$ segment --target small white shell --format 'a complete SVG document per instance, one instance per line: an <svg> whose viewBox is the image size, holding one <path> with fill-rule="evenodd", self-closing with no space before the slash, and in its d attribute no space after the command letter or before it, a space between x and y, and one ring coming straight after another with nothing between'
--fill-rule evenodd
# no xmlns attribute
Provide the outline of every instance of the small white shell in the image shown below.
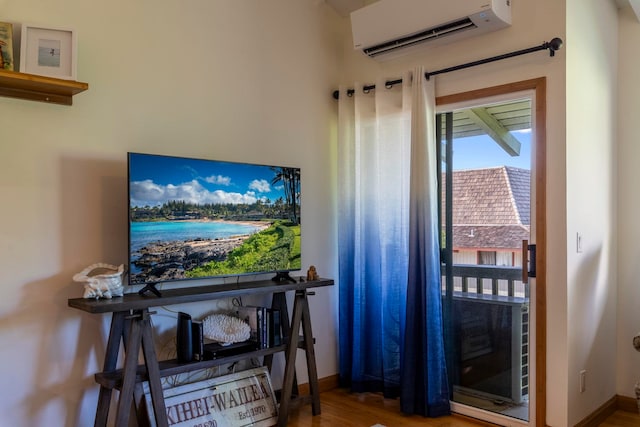
<svg viewBox="0 0 640 427"><path fill-rule="evenodd" d="M122 282L124 271L124 265L116 266L103 263L97 263L89 266L73 276L73 280L77 282L85 282L84 298L105 298L109 299L115 296L122 296L124 288Z"/></svg>
<svg viewBox="0 0 640 427"><path fill-rule="evenodd" d="M250 326L242 320L236 317L223 314L214 314L207 317L203 320L203 334L206 338L225 344L247 341L250 337Z"/></svg>

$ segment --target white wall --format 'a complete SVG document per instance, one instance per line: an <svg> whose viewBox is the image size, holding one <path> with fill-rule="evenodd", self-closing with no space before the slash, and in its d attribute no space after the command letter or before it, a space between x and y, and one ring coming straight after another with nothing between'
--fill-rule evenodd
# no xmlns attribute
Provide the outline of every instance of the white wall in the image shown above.
<svg viewBox="0 0 640 427"><path fill-rule="evenodd" d="M568 423L573 426L615 395L617 286L616 265L616 148L617 80L618 60L617 9L615 3L596 0L567 0L567 90L567 201L568 339L569 347L568 370ZM586 392L579 393L579 373L582 369L587 371ZM576 253L576 233L581 233L583 253Z"/></svg>
<svg viewBox="0 0 640 427"><path fill-rule="evenodd" d="M640 180L640 171L637 164L640 159L640 144L638 144L638 130L637 119L640 115L640 88L637 81L640 74L640 58L637 54L637 47L640 42L640 24L629 7L620 12L619 31L619 60L618 87L619 93L618 124L618 210L617 214L619 239L618 244L618 308L619 312L617 322L618 331L617 360L617 394L634 398L634 384L640 380L640 353L635 351L632 346L632 339L640 330L640 262L640 244L640 198L637 184Z"/></svg>
<svg viewBox="0 0 640 427"><path fill-rule="evenodd" d="M0 426L84 426L93 424L97 391L92 375L102 367L109 316L90 315L67 307L67 299L82 296L82 285L72 282L72 275L93 262L124 263L127 255L126 190L126 151L137 151L248 162L294 165L302 167L303 269L314 263L322 277L336 277L334 147L335 106L329 94L338 82L342 23L332 10L317 0L284 0L258 1L206 0L172 1L0 0L3 21L77 29L79 41L78 80L90 83L90 90L76 96L71 108L0 97L2 135L0 146L0 194L3 200L0 227L0 283L3 289L0 304ZM337 287L318 290L311 303L319 377L337 374ZM162 309L153 318L162 346L173 341L168 329L175 325L175 314ZM176 307L197 315L228 306L225 301ZM306 381L305 363L298 364L301 383Z"/></svg>

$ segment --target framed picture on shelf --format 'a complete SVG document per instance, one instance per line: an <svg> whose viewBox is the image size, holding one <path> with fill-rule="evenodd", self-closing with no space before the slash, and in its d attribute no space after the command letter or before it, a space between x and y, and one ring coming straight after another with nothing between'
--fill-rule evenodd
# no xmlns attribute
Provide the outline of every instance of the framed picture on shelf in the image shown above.
<svg viewBox="0 0 640 427"><path fill-rule="evenodd" d="M9 70L14 71L13 46L13 32L11 23L0 22L0 69Z"/></svg>
<svg viewBox="0 0 640 427"><path fill-rule="evenodd" d="M164 388L163 393L166 410L165 414L169 425L173 427L248 427L268 427L275 426L278 421L278 407L268 370L264 366L180 386ZM155 414L153 408L153 400L148 382L143 382L142 386L145 397L145 403L150 427L157 427Z"/></svg>
<svg viewBox="0 0 640 427"><path fill-rule="evenodd" d="M75 31L69 29L55 28L46 28L23 24L21 36L20 67L20 72L70 80L76 80L77 52L77 43Z"/></svg>

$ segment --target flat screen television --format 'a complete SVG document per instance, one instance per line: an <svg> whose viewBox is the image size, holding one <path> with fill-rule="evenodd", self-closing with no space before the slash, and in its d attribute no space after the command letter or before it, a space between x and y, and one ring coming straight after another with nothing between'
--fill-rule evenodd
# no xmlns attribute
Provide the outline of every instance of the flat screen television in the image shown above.
<svg viewBox="0 0 640 427"><path fill-rule="evenodd" d="M150 285L152 292L156 283L257 274L276 273L274 280L288 280L288 272L301 270L300 185L300 168L275 165L264 165L139 153L128 153L129 265L129 285Z"/></svg>

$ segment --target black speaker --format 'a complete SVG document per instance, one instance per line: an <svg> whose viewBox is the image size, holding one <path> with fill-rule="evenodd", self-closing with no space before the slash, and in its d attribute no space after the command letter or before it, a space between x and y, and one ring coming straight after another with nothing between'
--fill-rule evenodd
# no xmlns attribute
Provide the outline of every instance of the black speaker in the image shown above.
<svg viewBox="0 0 640 427"><path fill-rule="evenodd" d="M180 312L178 314L176 338L177 356L177 360L182 363L191 362L193 358L192 343L192 320L190 315L186 313Z"/></svg>

